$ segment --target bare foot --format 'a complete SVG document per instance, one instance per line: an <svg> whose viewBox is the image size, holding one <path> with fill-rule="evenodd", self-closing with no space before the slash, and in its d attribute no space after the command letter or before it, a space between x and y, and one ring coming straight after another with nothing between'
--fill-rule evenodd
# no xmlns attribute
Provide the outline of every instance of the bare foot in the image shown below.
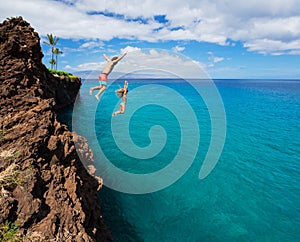
<svg viewBox="0 0 300 242"><path fill-rule="evenodd" d="M115 111L112 115L113 116L115 116L116 115Z"/></svg>
<svg viewBox="0 0 300 242"><path fill-rule="evenodd" d="M89 93L91 96L93 91L91 87Z"/></svg>
<svg viewBox="0 0 300 242"><path fill-rule="evenodd" d="M100 101L100 100L99 96L95 95L95 97L98 101L99 103Z"/></svg>

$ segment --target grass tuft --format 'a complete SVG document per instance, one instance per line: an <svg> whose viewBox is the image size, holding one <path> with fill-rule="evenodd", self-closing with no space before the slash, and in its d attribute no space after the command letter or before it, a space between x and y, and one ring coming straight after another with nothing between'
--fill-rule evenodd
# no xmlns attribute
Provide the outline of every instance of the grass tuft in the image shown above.
<svg viewBox="0 0 300 242"><path fill-rule="evenodd" d="M10 164L6 169L1 172L0 173L0 197L4 196L10 192L8 191L13 191L17 186L21 186L27 182L29 178L31 178L33 174L32 172L32 168L31 166L26 169L27 170L21 171L18 165L14 163Z"/></svg>
<svg viewBox="0 0 300 242"><path fill-rule="evenodd" d="M0 225L0 241L7 242L19 242L23 240L21 236L19 234L19 227L16 223L7 221L5 221L4 224Z"/></svg>

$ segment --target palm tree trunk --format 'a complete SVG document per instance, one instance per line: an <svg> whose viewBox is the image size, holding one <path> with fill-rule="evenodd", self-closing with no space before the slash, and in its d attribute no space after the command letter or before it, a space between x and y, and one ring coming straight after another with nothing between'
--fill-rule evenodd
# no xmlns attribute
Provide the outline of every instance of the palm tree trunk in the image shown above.
<svg viewBox="0 0 300 242"><path fill-rule="evenodd" d="M54 46L52 46L52 58L54 61ZM52 69L54 69L54 65L52 63L51 68Z"/></svg>

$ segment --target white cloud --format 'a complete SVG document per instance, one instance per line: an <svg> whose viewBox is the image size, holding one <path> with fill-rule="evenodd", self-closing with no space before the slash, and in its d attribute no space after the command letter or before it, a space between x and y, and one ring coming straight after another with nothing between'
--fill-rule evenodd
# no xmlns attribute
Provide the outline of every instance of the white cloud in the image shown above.
<svg viewBox="0 0 300 242"><path fill-rule="evenodd" d="M245 45L246 49L247 48L251 51L256 51L262 54L271 54L276 55L287 54L295 54L299 53L300 49L300 39L298 40L291 41L285 42L280 40L260 39L255 39L257 40L252 40L247 42Z"/></svg>
<svg viewBox="0 0 300 242"><path fill-rule="evenodd" d="M122 50L128 50L128 53L125 58L120 61L115 67L113 73L121 73L125 74L137 72L142 73L148 73L150 69L152 73L154 72L161 71L169 75L174 77L174 75L184 78L206 78L207 76L203 69L204 65L202 63L194 61L182 55L176 54L165 50L155 49L142 50L139 48L128 46ZM104 68L105 62L99 63L87 63L79 65L75 67L67 66L64 68L75 71L84 71L88 70L92 71L99 72Z"/></svg>
<svg viewBox="0 0 300 242"><path fill-rule="evenodd" d="M116 67L116 71L127 73L138 71L145 71L149 69L154 70L159 70L184 78L200 78L206 75L203 70L203 64L199 62L196 62L182 55L176 54L165 50L153 49L148 50L138 50L134 52L130 52Z"/></svg>
<svg viewBox="0 0 300 242"><path fill-rule="evenodd" d="M171 49L176 52L180 52L185 50L185 47L183 46L176 46Z"/></svg>
<svg viewBox="0 0 300 242"><path fill-rule="evenodd" d="M295 55L300 55L300 50L292 50L288 52L288 54Z"/></svg>
<svg viewBox="0 0 300 242"><path fill-rule="evenodd" d="M213 60L214 63L217 63L222 61L225 59L222 57L214 57Z"/></svg>
<svg viewBox="0 0 300 242"><path fill-rule="evenodd" d="M121 0L112 1L108 0L82 0L78 1L64 0L70 4L65 4L61 1L43 0L9 0L0 0L1 7L0 16L7 17L20 15L30 22L41 36L51 32L62 38L85 39L90 41L109 40L116 37L124 39L148 41L153 42L171 40L191 40L202 41L224 45L233 44L233 41L241 41L248 50L268 54L299 54L300 26L300 5L298 0L263 0L231 1L217 0L213 1L201 0L175 0L171 1L163 0L159 1L159 8L156 0L144 0L142 4L139 0L133 0L129 1ZM160 22L155 20L155 15L164 15L167 22Z"/></svg>
<svg viewBox="0 0 300 242"><path fill-rule="evenodd" d="M41 35L45 35L48 33L54 33L61 38L88 39L94 39L109 40L117 36L121 38L133 39L140 36L142 33L142 39L152 41L156 38L151 36L152 30L160 26L159 24L153 21L146 25L142 25L137 22L127 22L119 19L107 17L100 15L89 15L76 6L70 6L58 1L42 0L30 0L26 1L20 0L14 0L3 3L1 2L5 0L0 0L2 6L6 7L0 10L0 16L23 16L25 20L29 21L32 25Z"/></svg>
<svg viewBox="0 0 300 242"><path fill-rule="evenodd" d="M104 46L104 44L101 40L100 42L94 41L90 41L83 43L79 48L83 49L87 49L100 48Z"/></svg>
<svg viewBox="0 0 300 242"><path fill-rule="evenodd" d="M73 70L72 66L68 65L67 64L64 68L67 70Z"/></svg>
<svg viewBox="0 0 300 242"><path fill-rule="evenodd" d="M137 47L128 46L123 49L121 49L121 53L124 53L126 50L128 52L141 51L141 49Z"/></svg>
<svg viewBox="0 0 300 242"><path fill-rule="evenodd" d="M103 68L105 63L103 62L98 63L96 62L87 62L89 63L85 63L79 64L79 65L75 67L70 65L67 65L63 68L71 71L84 71L99 70L99 71Z"/></svg>
<svg viewBox="0 0 300 242"><path fill-rule="evenodd" d="M223 57L218 57L214 56L214 54L212 52L208 52L206 53L210 55L208 59L212 62L210 65L210 67L214 66L214 63L217 63L222 61L226 59Z"/></svg>

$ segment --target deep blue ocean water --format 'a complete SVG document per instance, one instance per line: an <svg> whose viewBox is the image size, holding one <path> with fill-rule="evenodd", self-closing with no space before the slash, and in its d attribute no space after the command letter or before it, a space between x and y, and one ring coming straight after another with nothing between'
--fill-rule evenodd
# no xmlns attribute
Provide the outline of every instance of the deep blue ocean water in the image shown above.
<svg viewBox="0 0 300 242"><path fill-rule="evenodd" d="M202 99L186 82L179 80L155 80L129 80L129 89L127 107L129 111L131 103L144 100L131 99L130 93L136 88L153 83L163 85L179 92L190 104L198 120L201 134L200 142L196 156L191 166L179 180L162 190L146 194L127 194L105 187L99 192L100 202L104 210L104 218L116 241L300 241L300 126L300 80L214 80L223 101L226 115L227 124L226 141L220 158L216 166L203 181L198 178L200 168L208 149L211 132L210 116ZM107 157L114 165L125 171L139 174L153 172L166 167L176 154L180 144L180 125L173 112L157 105L146 105L132 115L129 126L130 137L137 146L146 147L150 141L148 134L150 127L158 124L164 127L167 137L166 145L157 156L149 159L137 159L122 152L115 143L111 128L111 115L119 101L114 92L123 82L114 82L103 95L101 102L98 106L94 97L88 94L88 89L98 83L94 80L86 80L81 89L76 105L81 111L81 116L72 116L72 110L65 110L60 117L71 126L70 119L78 119L76 132L84 136L89 140L91 133L96 133L97 142L89 141L90 147L100 146ZM165 97L158 92L152 92L150 88L144 95L154 95L158 101ZM102 170L101 157L95 152L94 157L97 169ZM91 125L89 117L95 115L95 123ZM123 117L116 116L112 121L116 122L121 121Z"/></svg>

